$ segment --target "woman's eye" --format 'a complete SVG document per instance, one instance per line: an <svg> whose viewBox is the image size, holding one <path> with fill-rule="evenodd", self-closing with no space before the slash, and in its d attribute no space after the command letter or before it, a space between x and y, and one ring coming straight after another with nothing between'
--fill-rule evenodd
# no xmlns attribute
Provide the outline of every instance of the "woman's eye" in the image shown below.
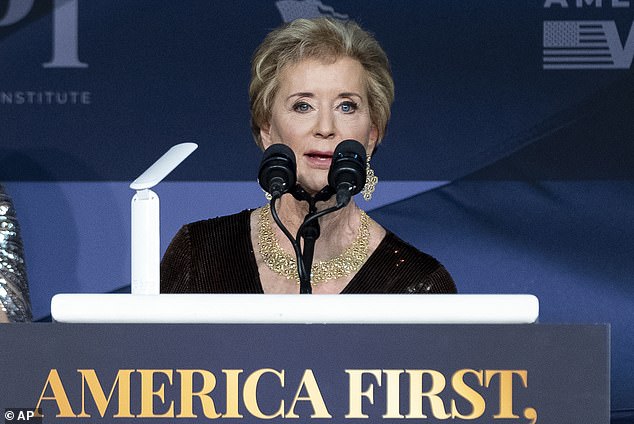
<svg viewBox="0 0 634 424"><path fill-rule="evenodd" d="M293 111L294 110L298 112L303 113L310 111L311 107L308 103L302 102L298 102L300 103L296 103L293 107Z"/></svg>
<svg viewBox="0 0 634 424"><path fill-rule="evenodd" d="M358 107L356 103L347 101L340 104L340 110L344 113L351 113L357 110Z"/></svg>

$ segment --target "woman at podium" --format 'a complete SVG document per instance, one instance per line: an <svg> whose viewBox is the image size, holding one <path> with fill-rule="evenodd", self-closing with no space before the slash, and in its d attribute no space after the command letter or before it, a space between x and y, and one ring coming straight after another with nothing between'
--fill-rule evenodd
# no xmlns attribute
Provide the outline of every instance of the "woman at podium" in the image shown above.
<svg viewBox="0 0 634 424"><path fill-rule="evenodd" d="M384 51L372 36L353 22L320 18L296 20L269 33L252 57L251 81L249 86L252 130L255 141L263 150L275 144L285 144L295 154L297 183L309 196L314 196L328 185L328 174L336 147L343 140L357 140L367 153L366 182L362 192L365 199L370 198L377 180L371 168L371 158L385 133L394 96L394 87L388 60ZM168 247L161 264L161 293L299 293L299 279L293 245L272 218L270 206L244 211L237 214L188 224L181 228ZM456 288L450 274L436 259L418 250L382 227L358 207L353 199L343 208L319 218L319 235L315 243L310 279L313 293L454 293ZM309 212L309 204L285 193L275 204L280 219L291 234L295 234ZM334 197L316 204L322 210L336 203Z"/></svg>

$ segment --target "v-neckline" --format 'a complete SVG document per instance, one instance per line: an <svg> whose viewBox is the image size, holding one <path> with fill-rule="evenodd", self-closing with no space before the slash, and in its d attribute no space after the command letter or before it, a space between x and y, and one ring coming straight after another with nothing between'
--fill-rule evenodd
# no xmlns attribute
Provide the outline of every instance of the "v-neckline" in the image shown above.
<svg viewBox="0 0 634 424"><path fill-rule="evenodd" d="M377 254L384 246L383 246L387 241L391 233L386 230L384 236L375 249L357 271L350 281L338 294L361 293L362 286L356 288L356 286L360 285L360 275L362 275L364 270L376 260ZM265 294L260 275L255 254L255 249L253 243L253 237L251 225L251 216L257 209L248 210L247 217L248 239L251 255L251 261L257 281L257 287L261 294Z"/></svg>

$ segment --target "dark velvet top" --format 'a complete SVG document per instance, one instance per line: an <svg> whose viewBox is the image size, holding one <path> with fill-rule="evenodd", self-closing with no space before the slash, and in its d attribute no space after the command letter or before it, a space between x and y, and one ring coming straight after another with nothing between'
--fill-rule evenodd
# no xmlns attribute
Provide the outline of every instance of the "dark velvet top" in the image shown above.
<svg viewBox="0 0 634 424"><path fill-rule="evenodd" d="M182 227L172 241L161 262L161 293L263 293L250 234L250 209L237 214L191 223ZM416 249L388 231L384 238L341 293L374 293L379 294L392 293L456 293L456 287L449 273L436 259Z"/></svg>

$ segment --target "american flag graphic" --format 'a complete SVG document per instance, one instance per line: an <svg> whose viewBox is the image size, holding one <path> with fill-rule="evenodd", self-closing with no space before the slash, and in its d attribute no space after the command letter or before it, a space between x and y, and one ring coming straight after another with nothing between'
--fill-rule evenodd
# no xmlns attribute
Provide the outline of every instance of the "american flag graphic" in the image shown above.
<svg viewBox="0 0 634 424"><path fill-rule="evenodd" d="M544 21L543 34L543 69L603 69L616 67L612 48L610 44L614 42L612 35L613 31L611 25L615 27L614 22L606 21Z"/></svg>

